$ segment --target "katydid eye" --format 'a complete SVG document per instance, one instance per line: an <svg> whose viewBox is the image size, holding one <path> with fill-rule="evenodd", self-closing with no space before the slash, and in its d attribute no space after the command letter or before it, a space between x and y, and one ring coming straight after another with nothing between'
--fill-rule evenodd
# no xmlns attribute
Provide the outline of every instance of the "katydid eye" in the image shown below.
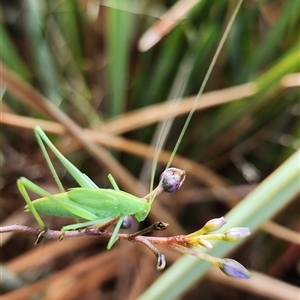
<svg viewBox="0 0 300 300"><path fill-rule="evenodd" d="M184 181L186 176L185 171L177 168L168 168L161 174L160 181L164 191L171 193L176 192L181 186Z"/></svg>

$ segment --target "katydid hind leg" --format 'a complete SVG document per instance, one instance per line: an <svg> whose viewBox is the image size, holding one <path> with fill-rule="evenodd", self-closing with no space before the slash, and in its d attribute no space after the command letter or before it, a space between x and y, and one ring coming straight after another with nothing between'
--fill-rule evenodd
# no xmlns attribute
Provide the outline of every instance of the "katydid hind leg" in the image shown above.
<svg viewBox="0 0 300 300"><path fill-rule="evenodd" d="M50 170L55 181L61 193L65 192L62 184L60 180L52 162L50 158L47 150L45 146L42 138L39 131L38 131L36 127L35 131L35 135L38 143L46 161L49 169ZM48 144L46 141L45 142Z"/></svg>
<svg viewBox="0 0 300 300"><path fill-rule="evenodd" d="M54 145L47 136L42 129L38 126L35 129L35 134L40 145L43 150L44 148L43 152L45 155L47 162L52 173L56 181L60 182L60 181L56 175L52 172L52 167L54 170L54 168L45 148L44 143L48 146L51 150L64 166L77 182L81 187L90 188L98 188L96 184L85 174L83 173L74 165L66 158L63 155ZM48 163L47 157L49 158L49 162Z"/></svg>
<svg viewBox="0 0 300 300"><path fill-rule="evenodd" d="M84 219L91 221L95 220L99 220L99 217L94 214L86 209L81 205L79 205L75 202L68 199L60 199L54 195L51 194L26 178L23 177L18 180L18 186L22 195L23 195L30 211L31 211L41 227L46 229L46 226L43 221L42 221L27 192L26 189L31 191L43 197L47 198L56 203L56 204L72 214L76 217ZM69 215L59 215L62 217L70 217L70 213Z"/></svg>

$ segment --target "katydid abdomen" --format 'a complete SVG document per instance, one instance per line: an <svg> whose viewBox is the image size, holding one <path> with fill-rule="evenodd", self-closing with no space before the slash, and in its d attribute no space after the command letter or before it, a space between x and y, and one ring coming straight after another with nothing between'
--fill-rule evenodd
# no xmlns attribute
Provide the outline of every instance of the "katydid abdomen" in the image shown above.
<svg viewBox="0 0 300 300"><path fill-rule="evenodd" d="M46 215L54 216L58 217L77 218L79 218L78 217L62 207L52 200L46 197L43 197L32 201L33 206L34 206L38 213ZM68 201L67 193L61 193L59 194L54 195L52 196L56 198L60 201ZM30 211L30 210L27 204L25 207L25 211Z"/></svg>

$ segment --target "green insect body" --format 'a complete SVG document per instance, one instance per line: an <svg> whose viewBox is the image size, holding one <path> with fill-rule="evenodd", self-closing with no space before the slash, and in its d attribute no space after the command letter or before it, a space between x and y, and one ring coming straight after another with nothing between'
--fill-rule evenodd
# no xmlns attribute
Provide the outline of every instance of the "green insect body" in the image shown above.
<svg viewBox="0 0 300 300"><path fill-rule="evenodd" d="M134 215L139 222L144 220L150 212L151 207L154 197L148 201L144 198L140 198L120 190L112 176L110 174L108 177L114 189L107 189L99 188L87 175L83 173L61 154L48 138L40 127L36 127L34 131L39 144L54 178L61 192L54 195L46 191L24 177L20 178L17 182L18 187L27 204L25 210L31 212L39 224L42 229L41 235L47 231L47 227L39 214L61 217L74 218L77 223L65 226L61 229L63 237L65 231L82 228L93 225L99 228L111 222L117 222L115 229L106 248L110 249L117 239L117 234L126 215ZM71 189L65 192L56 172L46 149L45 144L47 145L78 183L80 187ZM41 198L32 201L29 196L27 190L29 190L41 196ZM88 221L82 222L82 219Z"/></svg>
<svg viewBox="0 0 300 300"><path fill-rule="evenodd" d="M69 192L52 195L57 201L45 197L32 201L32 203L38 213L51 216L76 218L80 217L84 219L91 220L113 218L117 216L122 217L129 215L134 215L139 222L145 220L152 206L145 199L136 197L128 193L112 189L101 189L79 188L72 188ZM76 212L71 214L72 209L74 205ZM86 215L85 212L90 212L93 216ZM28 205L24 208L28 211L30 211ZM79 212L79 208L83 209L84 213ZM84 206L82 200L84 198Z"/></svg>

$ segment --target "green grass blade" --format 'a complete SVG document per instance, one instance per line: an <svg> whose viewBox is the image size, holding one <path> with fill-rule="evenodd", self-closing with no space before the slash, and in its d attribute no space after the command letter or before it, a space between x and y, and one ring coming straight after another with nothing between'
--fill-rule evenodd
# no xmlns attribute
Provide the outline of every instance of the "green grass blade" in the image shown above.
<svg viewBox="0 0 300 300"><path fill-rule="evenodd" d="M46 16L41 9L43 5L43 1L24 1L23 5L28 13L24 16L27 18L26 27L27 34L29 43L32 50L32 60L35 67L35 70L38 76L38 80L41 85L44 95L54 102L59 103L61 100L58 81L59 76L55 65L49 44L44 35L44 28L46 20Z"/></svg>
<svg viewBox="0 0 300 300"><path fill-rule="evenodd" d="M59 3L50 1L48 4L49 6L49 10L55 19L60 30L68 47L68 48L71 53L73 58L78 66L82 66L82 44L83 44L81 35L81 31L80 24L81 26L80 13L80 7L78 7L78 2L70 0L66 0Z"/></svg>
<svg viewBox="0 0 300 300"><path fill-rule="evenodd" d="M110 107L110 113L114 116L123 112L125 108L126 99L125 98L127 87L128 73L128 61L129 55L131 34L132 30L133 18L131 14L121 9L117 9L109 8L107 16L107 32L106 36L107 42L107 54L109 62L108 66L109 82L109 87L110 101L108 102ZM122 1L122 7L130 6L130 1ZM111 1L117 5L118 1Z"/></svg>
<svg viewBox="0 0 300 300"><path fill-rule="evenodd" d="M13 70L21 77L27 81L29 80L30 74L29 70L27 68L20 57L19 56L14 45L11 41L9 36L7 33L6 29L3 25L1 21L0 24L0 34L1 38L0 55L2 60Z"/></svg>
<svg viewBox="0 0 300 300"><path fill-rule="evenodd" d="M244 69L242 74L240 75L242 79L248 76L245 74L252 74L260 65L264 64L278 51L279 47L279 42L289 30L290 20L294 18L294 16L298 14L299 6L299 2L296 0L292 0L290 1L286 1L283 10L281 17L276 25L270 28L268 33L259 46L259 51L255 51L253 56L252 56L247 64Z"/></svg>

